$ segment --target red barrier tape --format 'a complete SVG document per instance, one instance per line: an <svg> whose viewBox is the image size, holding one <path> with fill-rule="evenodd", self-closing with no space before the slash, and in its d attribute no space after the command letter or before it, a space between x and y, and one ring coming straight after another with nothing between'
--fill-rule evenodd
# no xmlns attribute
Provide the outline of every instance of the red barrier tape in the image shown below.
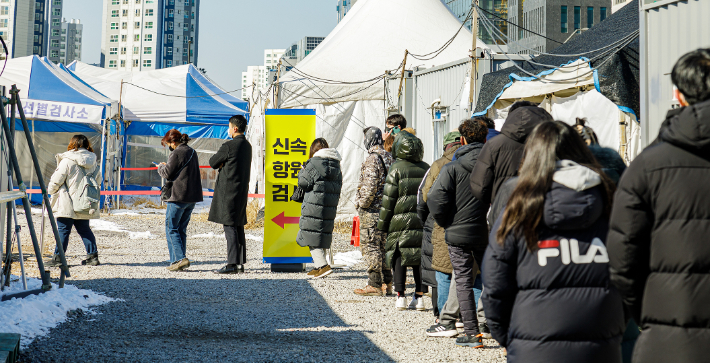
<svg viewBox="0 0 710 363"><path fill-rule="evenodd" d="M152 170L156 170L159 168L155 167L149 167L145 168L121 168L122 171L141 171ZM211 169L211 166L199 166L199 168L207 169Z"/></svg>
<svg viewBox="0 0 710 363"><path fill-rule="evenodd" d="M146 190L144 191L102 191L101 195L154 195L159 195L162 193L158 190ZM41 194L41 189L27 189L26 192L28 194ZM262 199L266 196L263 194L248 194L248 198L258 198ZM213 197L214 192L203 192L203 196ZM15 191L19 191L16 188Z"/></svg>

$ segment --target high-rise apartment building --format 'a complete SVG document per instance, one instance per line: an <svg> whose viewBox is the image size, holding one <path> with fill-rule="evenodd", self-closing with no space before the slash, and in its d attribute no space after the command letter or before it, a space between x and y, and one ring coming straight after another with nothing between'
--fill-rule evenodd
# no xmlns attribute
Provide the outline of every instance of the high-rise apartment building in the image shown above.
<svg viewBox="0 0 710 363"><path fill-rule="evenodd" d="M606 19L611 13L609 0L524 0L522 12L522 27L530 31L521 30L508 44L508 48L511 53L532 54L539 52L549 52L571 38L574 34L578 34L583 31ZM532 32L545 36L545 38L534 34Z"/></svg>
<svg viewBox="0 0 710 363"><path fill-rule="evenodd" d="M305 37L293 44L287 49L283 56L285 61L284 63L285 71L289 71L290 69L301 61L313 51L325 38L323 37Z"/></svg>
<svg viewBox="0 0 710 363"><path fill-rule="evenodd" d="M505 20L508 18L509 6L509 0L478 0L479 7L486 11L479 12L478 16L481 17L485 16L494 23L495 27L503 34L508 35L508 24ZM444 2L451 11L460 21L465 22L466 27L471 31L471 21L468 17L471 10L472 4L472 0L444 0ZM485 28L481 26L479 21L479 26L477 31L479 39L487 44L493 44L495 37L490 34ZM495 42L502 44L499 39ZM500 39L505 37L499 35Z"/></svg>
<svg viewBox="0 0 710 363"><path fill-rule="evenodd" d="M336 9L338 14L338 21L339 23L351 8L357 1L358 0L338 0L337 3Z"/></svg>
<svg viewBox="0 0 710 363"><path fill-rule="evenodd" d="M127 70L153 70L192 63L197 66L198 60L199 11L200 0L104 0L103 9L103 27L100 65L105 68Z"/></svg>
<svg viewBox="0 0 710 363"><path fill-rule="evenodd" d="M75 60L81 61L82 44L83 30L83 26L78 19L72 19L67 22L65 18L61 24L61 38L59 54L60 62L64 64L69 64Z"/></svg>
<svg viewBox="0 0 710 363"><path fill-rule="evenodd" d="M248 66L246 72L242 72L242 99L248 100L252 99L252 94L258 94L258 92L265 92L269 86L268 75L269 77L269 71L273 71L277 69L279 61L286 51L285 49L266 49L264 52L263 65L259 66ZM255 88L249 87L255 84Z"/></svg>
<svg viewBox="0 0 710 363"><path fill-rule="evenodd" d="M59 51L61 35L62 0L0 0L0 33L8 47L8 53L11 58L27 56L35 54L41 56L48 56L54 62L59 62Z"/></svg>

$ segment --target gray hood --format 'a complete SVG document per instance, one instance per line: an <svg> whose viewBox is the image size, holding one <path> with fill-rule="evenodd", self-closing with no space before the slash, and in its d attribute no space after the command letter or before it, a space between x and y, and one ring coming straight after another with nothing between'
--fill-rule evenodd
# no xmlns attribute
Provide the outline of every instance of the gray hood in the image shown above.
<svg viewBox="0 0 710 363"><path fill-rule="evenodd" d="M368 128L364 130L364 145L366 150L370 150L373 147L379 145L383 145L384 141L382 138L382 131L378 128L373 126Z"/></svg>
<svg viewBox="0 0 710 363"><path fill-rule="evenodd" d="M76 151L68 151L63 153L56 156L58 165L64 158L70 160L74 162L85 169L89 172L93 171L96 166L97 160L96 154L85 149L81 148Z"/></svg>
<svg viewBox="0 0 710 363"><path fill-rule="evenodd" d="M557 161L556 170L553 176L553 181L563 185L573 190L578 191L586 190L601 184L601 177L594 171L588 168L570 160L560 160L562 161Z"/></svg>

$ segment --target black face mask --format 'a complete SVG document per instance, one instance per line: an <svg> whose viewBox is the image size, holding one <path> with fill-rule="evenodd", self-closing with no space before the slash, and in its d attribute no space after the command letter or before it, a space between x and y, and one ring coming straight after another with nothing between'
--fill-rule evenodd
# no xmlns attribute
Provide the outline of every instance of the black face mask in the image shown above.
<svg viewBox="0 0 710 363"><path fill-rule="evenodd" d="M169 151L172 151L170 152L174 151L173 147L170 147L169 145Z"/></svg>

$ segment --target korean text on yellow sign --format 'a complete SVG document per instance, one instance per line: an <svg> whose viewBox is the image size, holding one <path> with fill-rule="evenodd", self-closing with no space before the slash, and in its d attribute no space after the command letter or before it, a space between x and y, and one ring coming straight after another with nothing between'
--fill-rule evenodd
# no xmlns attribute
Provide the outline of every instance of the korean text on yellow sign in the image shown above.
<svg viewBox="0 0 710 363"><path fill-rule="evenodd" d="M272 109L265 112L265 147L266 151L265 164L265 234L263 250L263 259L265 263L308 263L313 262L308 248L300 247L296 242L296 237L299 230L298 224L301 213L301 204L289 200L297 185L299 172L308 158L311 144L315 138L316 117L315 110L307 109Z"/></svg>

